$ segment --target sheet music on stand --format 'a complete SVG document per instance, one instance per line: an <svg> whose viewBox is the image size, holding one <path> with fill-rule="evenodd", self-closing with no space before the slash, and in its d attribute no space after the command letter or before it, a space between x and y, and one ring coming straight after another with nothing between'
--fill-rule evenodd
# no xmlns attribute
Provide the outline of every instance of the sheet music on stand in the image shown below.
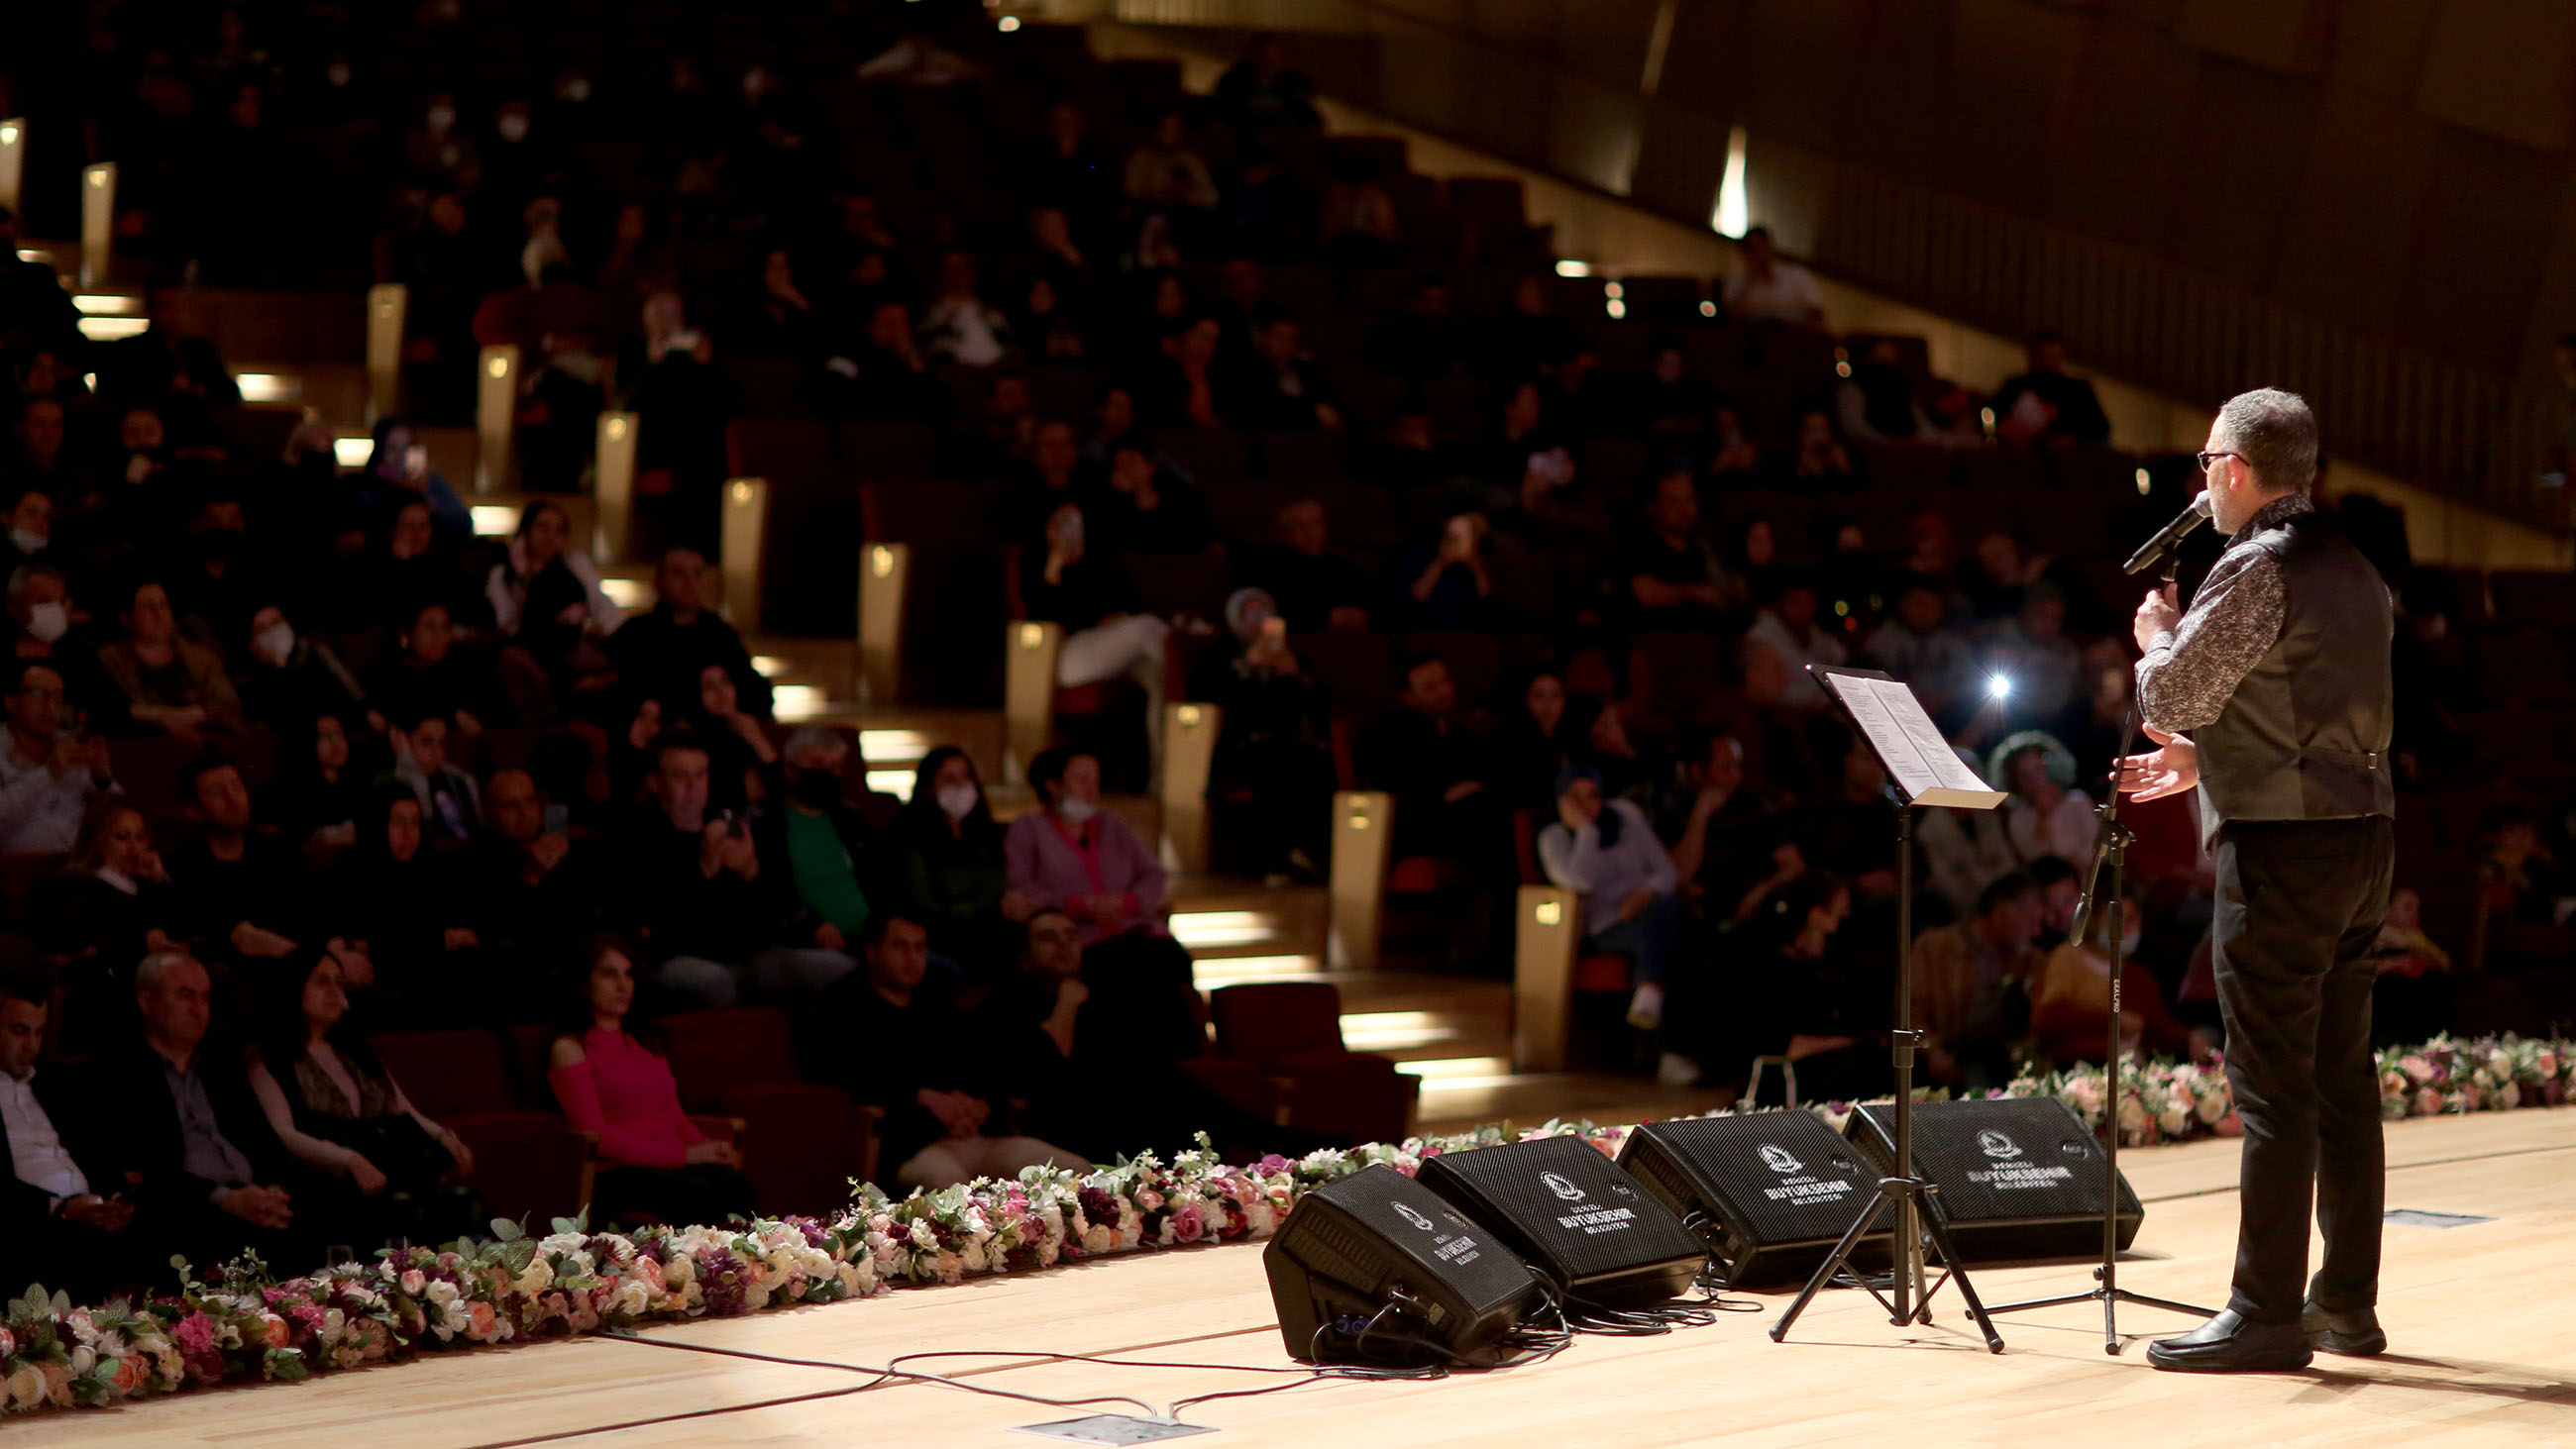
<svg viewBox="0 0 2576 1449"><path fill-rule="evenodd" d="M1907 686L1882 672L1810 665L1812 675L1843 708L1884 765L1896 790L1911 804L1979 810L1992 809L2007 799L2007 792L1995 790L1964 764Z"/></svg>

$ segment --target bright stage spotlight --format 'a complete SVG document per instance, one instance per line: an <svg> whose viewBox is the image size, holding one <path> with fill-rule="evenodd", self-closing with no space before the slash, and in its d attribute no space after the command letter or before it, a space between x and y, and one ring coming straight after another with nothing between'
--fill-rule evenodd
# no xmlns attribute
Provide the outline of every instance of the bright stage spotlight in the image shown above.
<svg viewBox="0 0 2576 1449"><path fill-rule="evenodd" d="M2009 697L2013 688L2011 679L2006 675L1999 673L1991 676L1988 682L1988 691L1991 698L1999 701Z"/></svg>

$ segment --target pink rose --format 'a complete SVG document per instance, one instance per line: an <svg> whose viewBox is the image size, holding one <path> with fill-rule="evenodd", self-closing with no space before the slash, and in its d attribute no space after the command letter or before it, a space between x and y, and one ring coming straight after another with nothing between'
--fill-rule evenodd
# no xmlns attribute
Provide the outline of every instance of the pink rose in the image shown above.
<svg viewBox="0 0 2576 1449"><path fill-rule="evenodd" d="M16 1347L14 1336L5 1325L0 1325L0 1360L4 1360L15 1353Z"/></svg>
<svg viewBox="0 0 2576 1449"><path fill-rule="evenodd" d="M201 1309L190 1314L173 1325L171 1329L171 1337L186 1354L209 1354L215 1351L213 1323Z"/></svg>
<svg viewBox="0 0 2576 1449"><path fill-rule="evenodd" d="M403 1293L416 1297L423 1293L427 1280L424 1272L417 1268L410 1268L401 1274L397 1285Z"/></svg>
<svg viewBox="0 0 2576 1449"><path fill-rule="evenodd" d="M1172 1217L1175 1240L1181 1243L1195 1243L1204 1233L1204 1221L1201 1207L1196 1203L1192 1203L1178 1210Z"/></svg>
<svg viewBox="0 0 2576 1449"><path fill-rule="evenodd" d="M2442 1107L2441 1093L2430 1087L2424 1087L2416 1093L2413 1106L2414 1115L2427 1116L2440 1114Z"/></svg>
<svg viewBox="0 0 2576 1449"><path fill-rule="evenodd" d="M490 1304L480 1300L476 1300L467 1305L468 1324L466 1330L469 1337L480 1340L492 1338L496 1325L496 1319Z"/></svg>

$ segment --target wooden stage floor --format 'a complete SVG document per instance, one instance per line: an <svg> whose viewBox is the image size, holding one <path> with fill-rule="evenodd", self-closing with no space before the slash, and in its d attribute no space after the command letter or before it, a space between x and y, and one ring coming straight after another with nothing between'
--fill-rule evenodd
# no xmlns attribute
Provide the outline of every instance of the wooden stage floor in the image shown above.
<svg viewBox="0 0 2576 1449"><path fill-rule="evenodd" d="M2492 1216L2494 1222L2443 1229L2389 1226L2381 1311L2394 1351L2377 1361L2320 1357L2305 1373L2217 1378L2155 1373L2135 1341L2116 1359L2101 1352L2099 1307L2083 1305L1998 1320L2010 1347L1993 1358L1965 1328L1954 1291L1942 1291L1937 1325L1900 1332L1859 1292L1824 1294L1784 1345L1764 1336L1786 1295L1711 1327L1644 1339L1584 1338L1544 1365L1429 1383L1326 1383L1192 1408L1183 1417L1221 1430L1189 1445L1380 1445L1981 1444L2576 1444L2576 1320L2564 1282L2576 1233L2576 1108L2412 1121L2390 1126L2389 1206ZM867 1382L837 1369L766 1364L600 1338L446 1356L282 1386L228 1388L119 1408L12 1419L0 1433L11 1449L398 1443L405 1449L559 1443L615 1449L687 1445L1036 1445L1009 1428L1081 1414L929 1385L903 1384L790 1402ZM1100 1261L1024 1276L652 1330L654 1339L861 1364L932 1349L1072 1352L1223 1365L1284 1365L1256 1245L1225 1245ZM2237 1143L2211 1142L2128 1153L2124 1164L2149 1213L2122 1280L2136 1291L2208 1304L2223 1300L2235 1224ZM1120 1392L1153 1402L1265 1382L1249 1373L1046 1364L1022 1358L931 1364L993 1387L1055 1397ZM2091 1286L2081 1264L1979 1270L1989 1302ZM2120 1326L2138 1336L2182 1331L2191 1320L2124 1306Z"/></svg>

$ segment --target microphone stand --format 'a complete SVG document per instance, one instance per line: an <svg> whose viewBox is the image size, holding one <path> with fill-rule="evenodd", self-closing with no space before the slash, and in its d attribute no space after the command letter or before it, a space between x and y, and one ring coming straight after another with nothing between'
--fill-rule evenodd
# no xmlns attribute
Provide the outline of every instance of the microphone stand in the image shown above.
<svg viewBox="0 0 2576 1449"><path fill-rule="evenodd" d="M2121 796L2116 773L2106 801L2096 809L2097 831L2094 852L2069 938L2080 947L2096 910L2108 901L2109 1001L2105 1055L2103 1233L2101 1262L2093 1272L2098 1286L2083 1291L1997 1305L1985 1311L1989 1316L2098 1300L2103 1305L2105 1354L2118 1355L2122 1346L2116 1323L2116 1304L2126 1302L2211 1318L2216 1311L2131 1292L2118 1286L2118 1212L2121 1181L2118 1166L2123 1070L2123 976L2125 968L2125 851L2136 835L2117 818ZM2124 760L2134 747L2142 717L2142 702L2133 697L2126 714L2119 757ZM2163 563L2162 582L2172 585L2180 568L2177 555L2168 551Z"/></svg>

